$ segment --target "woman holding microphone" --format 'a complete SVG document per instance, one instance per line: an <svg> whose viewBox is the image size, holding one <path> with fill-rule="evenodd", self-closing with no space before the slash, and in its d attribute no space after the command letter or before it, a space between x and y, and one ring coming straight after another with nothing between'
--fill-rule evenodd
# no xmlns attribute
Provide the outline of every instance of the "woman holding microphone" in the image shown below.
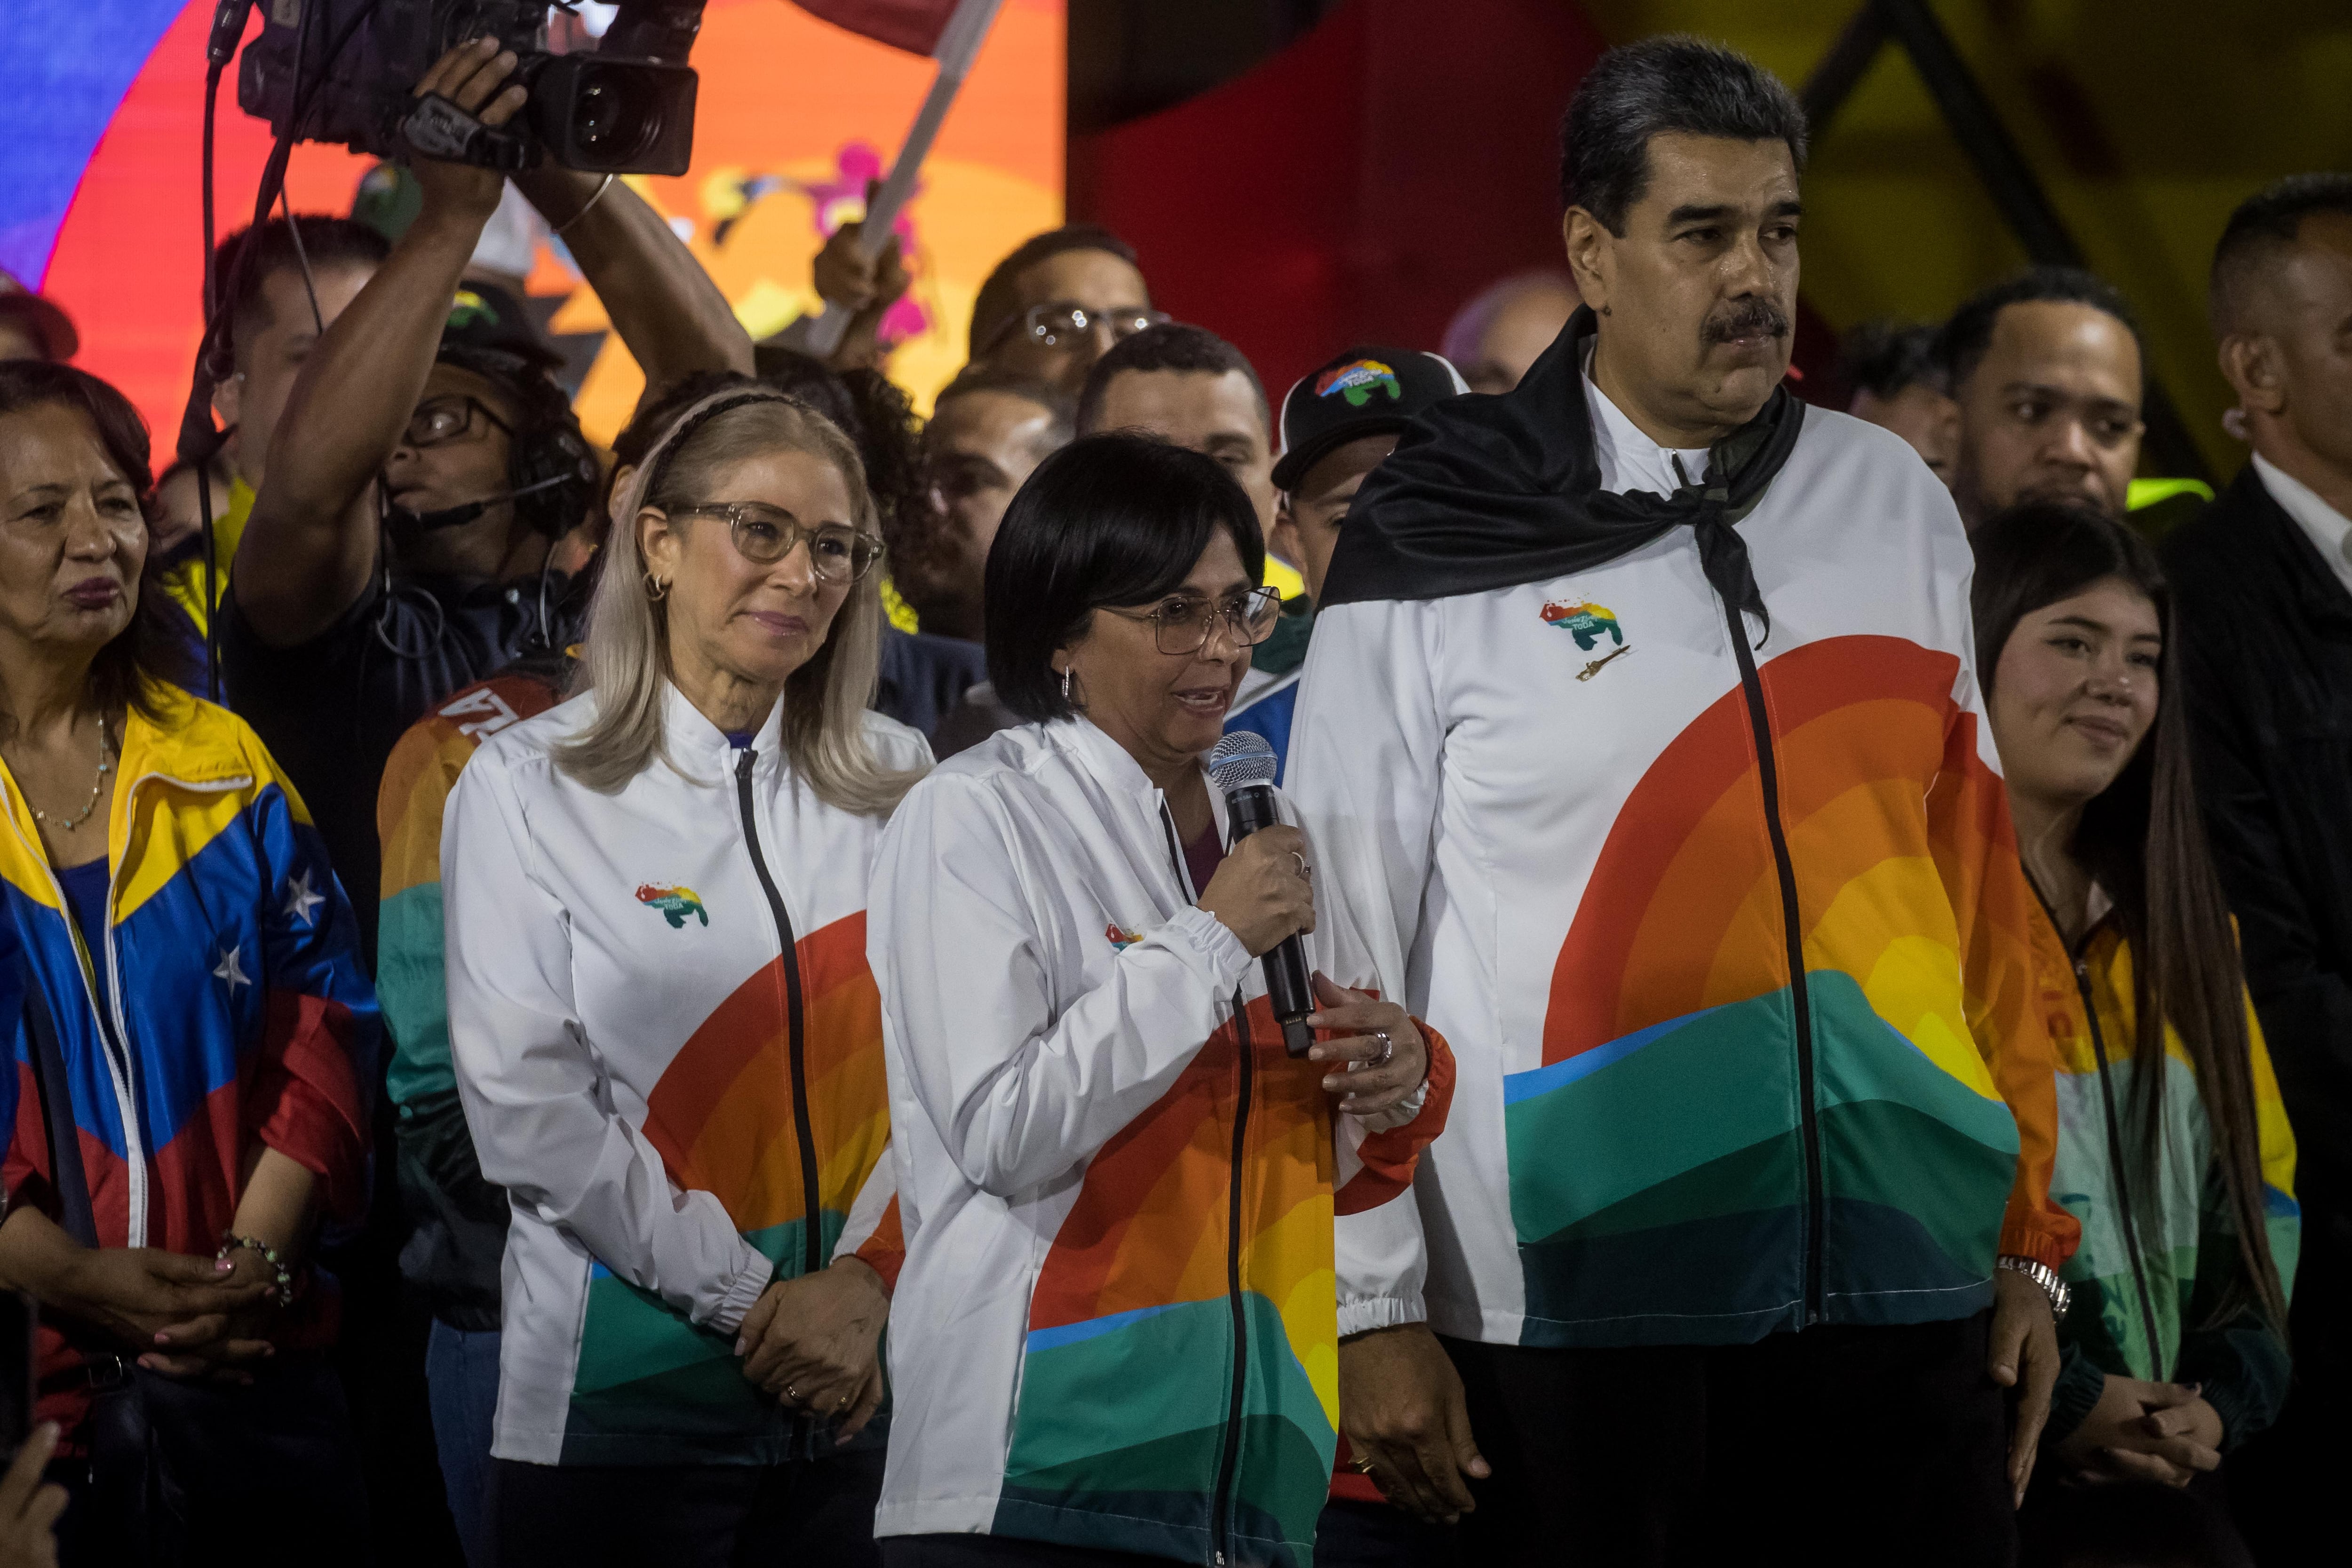
<svg viewBox="0 0 2352 1568"><path fill-rule="evenodd" d="M857 1439L884 1394L877 1346L898 1255L877 996L865 960L865 900L881 820L929 759L919 737L864 708L877 667L879 542L856 453L838 430L799 403L765 388L732 388L684 410L622 496L583 651L587 692L497 735L474 756L451 794L442 847L450 1032L457 1083L486 1178L509 1190L499 1392L487 1512L501 1563L869 1563L879 1433Z"/></svg>
<svg viewBox="0 0 2352 1568"><path fill-rule="evenodd" d="M1015 500L987 561L989 670L1000 698L1030 721L958 756L909 795L885 835L876 870L869 952L881 990L908 1260L892 1317L894 1433L877 1531L891 1568L976 1563L1306 1563L1335 1448L1337 1336L1391 1281L1335 1278L1334 1218L1402 1194L1450 1100L1451 1055L1394 1005L1318 980L1312 1059L1291 1060L1264 994L1258 956L1313 925L1310 849L1296 827L1276 825L1229 845L1223 801L1201 765L1277 605L1259 584L1264 552L1252 503L1214 460L1137 436L1085 438L1045 461Z"/></svg>

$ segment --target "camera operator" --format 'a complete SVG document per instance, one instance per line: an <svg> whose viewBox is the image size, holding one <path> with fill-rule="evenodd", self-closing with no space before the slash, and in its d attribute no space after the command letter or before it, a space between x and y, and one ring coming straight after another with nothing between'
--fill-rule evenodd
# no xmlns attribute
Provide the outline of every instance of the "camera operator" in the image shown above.
<svg viewBox="0 0 2352 1568"><path fill-rule="evenodd" d="M221 642L229 697L294 779L358 908L372 967L379 852L373 812L383 764L402 732L441 698L529 654L576 641L587 595L574 581L593 507L594 460L546 365L544 347L499 289L459 290L461 278L505 184L495 170L417 157L412 161L423 198L417 219L310 355L271 444L271 460L241 544ZM646 374L649 395L694 371L751 369L751 348L723 297L657 214L620 182L549 164L514 176L516 184L563 237ZM438 94L495 130L520 113L527 91L509 80L517 58L486 37L452 48L418 82L417 96Z"/></svg>

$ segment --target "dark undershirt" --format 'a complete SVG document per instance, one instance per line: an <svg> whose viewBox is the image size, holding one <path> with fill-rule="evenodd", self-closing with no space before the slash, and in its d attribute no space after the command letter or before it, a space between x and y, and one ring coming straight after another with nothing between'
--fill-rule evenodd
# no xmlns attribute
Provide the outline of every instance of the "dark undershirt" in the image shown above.
<svg viewBox="0 0 2352 1568"><path fill-rule="evenodd" d="M53 869L69 910L82 936L95 977L100 1016L110 1026L111 1005L110 994L110 976L107 962L106 931L110 877L109 858L102 857L79 866Z"/></svg>
<svg viewBox="0 0 2352 1568"><path fill-rule="evenodd" d="M1184 858L1192 882L1196 899L1203 893L1227 852L1213 816L1207 828L1192 842L1184 847Z"/></svg>

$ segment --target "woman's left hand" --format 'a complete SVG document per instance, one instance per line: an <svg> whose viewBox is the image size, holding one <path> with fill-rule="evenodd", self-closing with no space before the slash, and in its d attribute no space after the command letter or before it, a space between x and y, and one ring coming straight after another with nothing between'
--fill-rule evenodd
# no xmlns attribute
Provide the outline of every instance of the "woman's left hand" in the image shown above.
<svg viewBox="0 0 2352 1568"><path fill-rule="evenodd" d="M1318 972L1312 979L1319 1008L1307 1017L1310 1027L1336 1032L1340 1037L1319 1041L1308 1052L1308 1059L1337 1067L1324 1078L1323 1088L1337 1098L1339 1110L1364 1119L1386 1112L1411 1097L1423 1082L1428 1068L1426 1046L1404 1008L1338 985Z"/></svg>
<svg viewBox="0 0 2352 1568"><path fill-rule="evenodd" d="M835 1440L846 1441L863 1428L881 1403L884 1384L877 1353L880 1332L887 1318L889 1300L877 1272L861 1259L847 1257L814 1275L771 1284L743 1318L737 1346L746 1377L792 1407L837 1421Z"/></svg>

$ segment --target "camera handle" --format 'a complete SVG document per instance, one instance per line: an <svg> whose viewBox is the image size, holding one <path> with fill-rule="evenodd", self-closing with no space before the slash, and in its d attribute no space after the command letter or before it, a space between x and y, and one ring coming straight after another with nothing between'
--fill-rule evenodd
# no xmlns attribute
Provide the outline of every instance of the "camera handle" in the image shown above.
<svg viewBox="0 0 2352 1568"><path fill-rule="evenodd" d="M437 93L423 97L401 124L401 133L419 155L495 169L512 174L535 165L536 148L520 135L490 128L452 100Z"/></svg>

